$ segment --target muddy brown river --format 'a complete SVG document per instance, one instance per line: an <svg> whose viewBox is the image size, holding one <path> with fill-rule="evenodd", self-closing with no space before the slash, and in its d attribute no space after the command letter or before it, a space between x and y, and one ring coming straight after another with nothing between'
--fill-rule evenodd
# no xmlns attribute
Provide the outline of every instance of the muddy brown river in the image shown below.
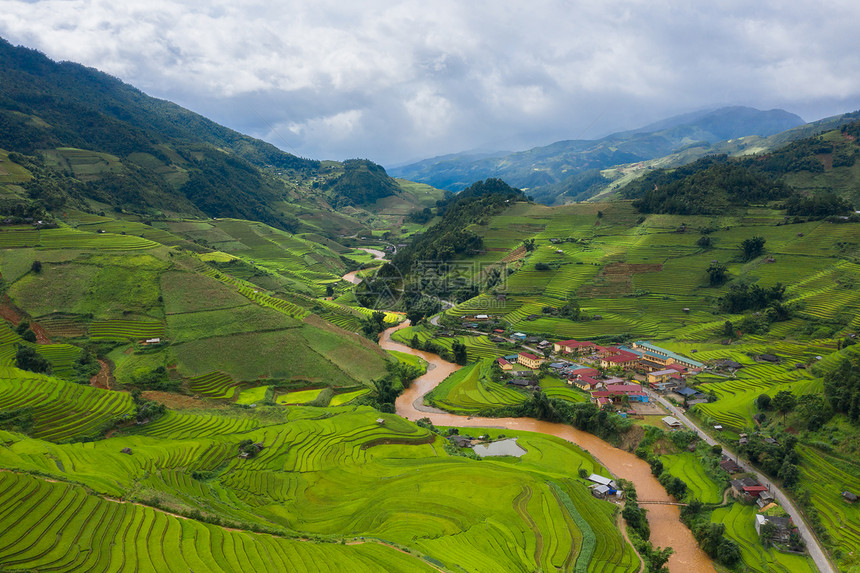
<svg viewBox="0 0 860 573"><path fill-rule="evenodd" d="M379 344L385 349L395 350L418 356L429 363L428 372L414 381L412 385L396 401L396 414L413 421L426 417L436 425L458 427L477 427L502 428L535 432L556 436L578 445L589 452L614 475L634 483L640 500L655 501L673 501L651 473L649 464L634 455L615 447L595 436L567 425L545 422L529 418L484 418L455 415L423 405L423 397L449 375L457 370L459 366L441 359L438 355L416 350L392 340L390 335L395 331L408 326L408 322L382 332ZM668 563L671 573L686 573L715 572L713 565L707 556L698 546L690 531L680 520L680 507L664 505L644 505L651 530L651 541L655 547L671 547L675 550Z"/></svg>

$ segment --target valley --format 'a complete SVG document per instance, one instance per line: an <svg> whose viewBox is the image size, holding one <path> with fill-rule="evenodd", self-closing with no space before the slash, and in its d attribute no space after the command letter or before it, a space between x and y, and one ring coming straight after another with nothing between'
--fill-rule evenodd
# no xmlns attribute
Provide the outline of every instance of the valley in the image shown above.
<svg viewBox="0 0 860 573"><path fill-rule="evenodd" d="M369 160L319 161L293 156L162 100L155 100L103 73L0 43L12 81L0 85L0 517L0 568L4 571L491 571L820 573L860 571L860 350L860 218L853 207L860 198L860 123L853 113L798 127L798 116L739 108L681 118L608 138L564 160L602 171L576 181L597 194L557 200L482 174L445 190L399 178ZM537 152L547 172L559 167L550 147ZM549 187L565 182L554 170Z"/></svg>

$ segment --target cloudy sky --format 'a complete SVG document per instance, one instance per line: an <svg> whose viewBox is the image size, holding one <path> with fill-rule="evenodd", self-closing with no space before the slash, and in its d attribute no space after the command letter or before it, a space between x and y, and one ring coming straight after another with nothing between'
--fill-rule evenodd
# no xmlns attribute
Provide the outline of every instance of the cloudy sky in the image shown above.
<svg viewBox="0 0 860 573"><path fill-rule="evenodd" d="M234 1L185 2L165 0L0 0L0 34L12 43L39 49L54 59L75 61L106 71L155 96L171 100L226 125L306 157L336 159L366 157L389 166L411 160L471 149L522 149L563 139L589 138L640 126L671 115L722 105L746 105L762 109L783 108L811 120L860 108L860 50L856 50L860 5L857 0L703 1L617 0L376 0Z"/></svg>

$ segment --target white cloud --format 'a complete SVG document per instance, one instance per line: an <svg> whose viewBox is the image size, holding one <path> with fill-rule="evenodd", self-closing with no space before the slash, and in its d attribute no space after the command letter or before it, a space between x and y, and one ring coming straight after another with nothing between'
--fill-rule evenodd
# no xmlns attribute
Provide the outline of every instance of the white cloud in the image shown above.
<svg viewBox="0 0 860 573"><path fill-rule="evenodd" d="M524 146L632 127L675 113L721 104L743 104L766 108L779 106L817 116L860 107L860 60L854 47L860 4L847 0L829 3L764 1L752 4L738 0L715 3L621 0L455 1L369 0L347 3L337 0L269 2L213 0L202 7L191 1L149 0L46 0L35 2L0 1L0 33L11 41L42 50L52 58L78 61L115 75L156 96L171 99L225 123L283 146L270 124L292 140L290 144L302 155L329 158L364 156L386 163L505 141Z"/></svg>

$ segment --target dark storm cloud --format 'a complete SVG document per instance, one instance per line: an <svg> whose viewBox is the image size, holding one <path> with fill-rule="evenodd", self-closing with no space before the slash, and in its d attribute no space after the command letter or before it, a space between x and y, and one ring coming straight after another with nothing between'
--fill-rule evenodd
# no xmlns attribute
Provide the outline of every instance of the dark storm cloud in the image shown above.
<svg viewBox="0 0 860 573"><path fill-rule="evenodd" d="M733 104L788 109L810 120L860 107L860 60L853 45L860 14L858 2L777 2L541 1L418 1L212 2L202 8L196 3L159 0L94 1L50 0L38 2L2 2L0 33L13 42L40 49L53 58L77 61L109 72L155 96L168 98L225 124L305 156L336 159L362 156L389 163L478 147L511 149L566 139L598 136L694 109Z"/></svg>

